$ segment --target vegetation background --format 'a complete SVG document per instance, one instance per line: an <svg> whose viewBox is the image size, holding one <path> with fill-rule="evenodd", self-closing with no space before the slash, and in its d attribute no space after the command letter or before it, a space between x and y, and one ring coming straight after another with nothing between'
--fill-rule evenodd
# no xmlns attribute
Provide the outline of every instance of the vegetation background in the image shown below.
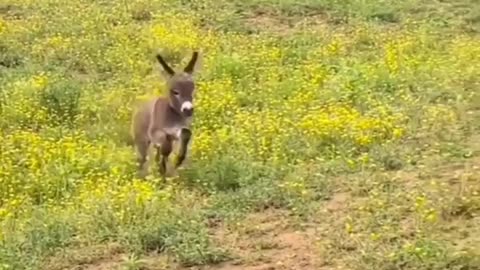
<svg viewBox="0 0 480 270"><path fill-rule="evenodd" d="M86 0L0 0L0 270L47 269L366 269L480 269L480 2L476 0L297 0L168 0L96 1ZM174 66L183 65L195 47L203 51L203 64L198 76L194 138L188 162L176 177L162 184L152 165L153 176L144 181L135 178L135 156L129 135L131 112L137 102L165 91L154 56L159 49Z"/></svg>

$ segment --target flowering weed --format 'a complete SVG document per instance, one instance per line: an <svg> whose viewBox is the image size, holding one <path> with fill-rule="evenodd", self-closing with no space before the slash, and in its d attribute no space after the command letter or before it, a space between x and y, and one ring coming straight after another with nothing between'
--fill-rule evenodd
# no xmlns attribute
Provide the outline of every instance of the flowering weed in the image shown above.
<svg viewBox="0 0 480 270"><path fill-rule="evenodd" d="M474 12L464 8L475 5L465 0L464 6L448 1L432 4L421 1L321 1L212 1L129 1L3 0L0 9L0 269L56 269L47 263L61 249L72 249L97 244L120 243L123 252L139 253L164 252L183 265L218 263L230 255L214 241L209 221L215 218L232 225L245 214L270 209L287 209L305 222L313 220L326 226L322 253L334 266L358 269L381 268L388 264L389 269L446 269L450 263L459 268L474 265L474 261L462 265L460 261L468 255L455 255L454 240L448 237L447 227L462 218L473 228L480 209L479 190L475 180L479 169L471 167L461 180L448 180L445 175L434 176L433 171L447 162L465 162L478 156L478 111L480 67L480 40L475 32L478 25ZM174 66L183 66L193 48L202 50L202 66L199 73L193 140L187 163L177 177L162 184L156 176L143 181L135 178L135 154L130 144L129 129L133 106L145 98L164 93L165 87L153 56L159 49ZM323 202L338 191L349 192L352 202L340 216L323 215ZM409 170L420 173L408 183L400 183L397 175ZM451 8L463 16L453 17L443 11ZM267 20L278 22L272 29L264 26Z"/></svg>

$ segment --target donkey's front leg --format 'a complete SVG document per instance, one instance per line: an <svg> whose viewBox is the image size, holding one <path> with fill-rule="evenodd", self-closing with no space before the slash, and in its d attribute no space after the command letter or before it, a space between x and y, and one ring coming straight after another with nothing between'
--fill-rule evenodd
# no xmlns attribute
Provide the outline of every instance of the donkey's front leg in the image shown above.
<svg viewBox="0 0 480 270"><path fill-rule="evenodd" d="M162 176L165 179L167 168L168 157L172 151L172 139L168 136L164 136L161 141L160 145L156 145L157 152L156 155L156 160L159 167L159 172Z"/></svg>
<svg viewBox="0 0 480 270"><path fill-rule="evenodd" d="M180 139L180 147L178 156L176 161L175 168L178 168L183 162L186 156L188 147L188 144L191 138L192 134L191 130L187 129L188 128L184 128L181 130Z"/></svg>

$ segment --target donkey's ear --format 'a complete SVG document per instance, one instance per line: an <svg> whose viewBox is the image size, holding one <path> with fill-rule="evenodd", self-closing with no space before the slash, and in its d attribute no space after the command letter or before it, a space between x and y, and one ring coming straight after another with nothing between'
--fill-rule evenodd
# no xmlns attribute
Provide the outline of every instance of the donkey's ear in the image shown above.
<svg viewBox="0 0 480 270"><path fill-rule="evenodd" d="M184 67L184 72L188 73L189 74L193 74L198 68L199 53L198 51L194 51L190 60L185 68Z"/></svg>
<svg viewBox="0 0 480 270"><path fill-rule="evenodd" d="M156 57L158 61L167 75L169 76L173 76L175 73L173 69L169 66L160 54L157 54Z"/></svg>

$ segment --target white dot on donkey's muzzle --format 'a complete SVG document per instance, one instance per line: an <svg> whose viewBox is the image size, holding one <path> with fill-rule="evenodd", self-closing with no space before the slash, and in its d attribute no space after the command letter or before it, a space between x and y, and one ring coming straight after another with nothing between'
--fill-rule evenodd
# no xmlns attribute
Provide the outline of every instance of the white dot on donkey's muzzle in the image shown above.
<svg viewBox="0 0 480 270"><path fill-rule="evenodd" d="M187 101L183 102L181 106L181 110L182 112L187 110L191 110L193 109L193 105L190 101Z"/></svg>

